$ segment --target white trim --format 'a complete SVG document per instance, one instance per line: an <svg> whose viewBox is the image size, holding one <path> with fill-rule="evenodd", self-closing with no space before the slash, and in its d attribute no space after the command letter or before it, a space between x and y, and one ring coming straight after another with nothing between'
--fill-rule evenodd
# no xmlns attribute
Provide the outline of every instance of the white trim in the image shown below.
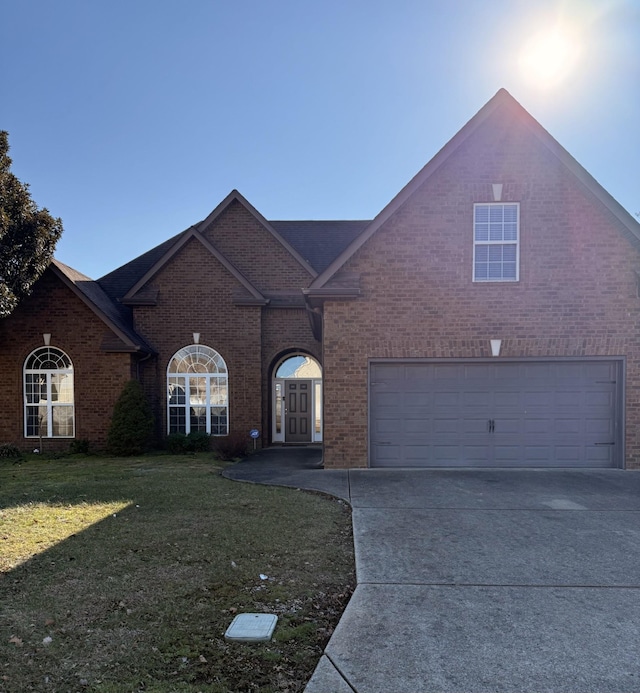
<svg viewBox="0 0 640 693"><path fill-rule="evenodd" d="M171 427L171 409L184 410L185 422L184 431L178 431L187 434L191 432L191 423L189 414L190 406L190 379L205 378L204 408L205 408L206 433L216 437L229 435L230 429L229 380L229 373L227 365L221 354L211 347L199 344L192 344L181 348L172 355L167 366L165 384L166 410L166 430L168 435L172 434ZM215 362L218 358L224 368L217 372L172 372L170 367L175 358L184 350L193 347L200 351L206 350L212 352L216 356L212 358ZM211 429L211 410L216 407L226 407L226 431L222 433L213 433ZM169 394L170 379L184 379L184 403L177 403L171 404L171 398ZM226 404L213 404L211 400L211 384L215 381L223 381L226 389Z"/></svg>
<svg viewBox="0 0 640 693"><path fill-rule="evenodd" d="M520 202L482 202L474 203L473 208L472 233L473 250L472 265L472 281L475 283L510 283L519 282L520 256L521 235L520 230ZM504 207L508 205L516 207L516 240L496 240L476 241L476 210L481 207ZM503 247L507 245L511 245L515 246L516 253L515 264L515 278L476 278L476 250L478 246L487 246L485 247L498 246Z"/></svg>
<svg viewBox="0 0 640 693"><path fill-rule="evenodd" d="M306 380L311 382L312 391L311 402L311 412L312 442L323 442L323 377L317 378L308 378L303 376L298 378L279 378L275 375L282 364L288 360L300 356L311 359L318 367L322 375L322 365L311 355L304 352L293 352L285 355L278 360L273 370L273 376L271 380L271 426L272 442L286 442L285 417L285 385L288 380ZM316 432L316 417L317 413L316 392L316 387L320 387L320 430ZM276 422L278 409L280 413L281 431L277 431ZM276 393L278 384L281 389L281 395L279 399Z"/></svg>
<svg viewBox="0 0 640 693"><path fill-rule="evenodd" d="M53 439L75 439L75 387L73 362L67 353L60 348L47 345L33 350L24 360L23 369L23 434L26 439L36 440L40 438ZM43 350L54 350L64 356L70 366L66 368L45 369L41 368L27 368L27 364L34 355ZM51 396L52 392L52 375L71 376L71 402L60 401L54 404ZM32 434L28 433L28 409L37 407L39 411L46 407L47 432L45 436L40 433ZM36 403L27 401L27 375L39 375L45 377L45 382L39 385L44 385L47 398ZM70 435L54 435L53 428L53 419L54 409L71 409L71 427L72 431Z"/></svg>

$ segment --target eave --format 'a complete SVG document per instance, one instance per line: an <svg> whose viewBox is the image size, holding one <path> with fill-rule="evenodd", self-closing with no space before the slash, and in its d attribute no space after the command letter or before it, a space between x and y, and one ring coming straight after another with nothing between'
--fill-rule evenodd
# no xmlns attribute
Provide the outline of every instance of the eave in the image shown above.
<svg viewBox="0 0 640 693"><path fill-rule="evenodd" d="M119 343L113 347L105 347L106 339L101 346L102 351L114 351L131 353L152 354L157 353L135 334L130 334L103 310L77 285L78 281L87 282L97 286L102 293L102 290L96 282L54 259L49 266L56 276L100 319L117 339ZM105 300L110 300L105 293Z"/></svg>

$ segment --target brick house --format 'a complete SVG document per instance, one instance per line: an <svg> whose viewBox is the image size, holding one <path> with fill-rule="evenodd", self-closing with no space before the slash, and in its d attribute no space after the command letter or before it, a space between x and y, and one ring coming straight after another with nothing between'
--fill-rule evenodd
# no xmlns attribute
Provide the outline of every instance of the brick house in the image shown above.
<svg viewBox="0 0 640 693"><path fill-rule="evenodd" d="M640 467L640 298L640 225L505 91L501 89L372 221L268 221L235 190L205 219L95 282L55 260L14 314L0 322L0 368L4 378L0 440L34 448L41 435L49 446L66 449L74 437L104 445L113 405L128 378L141 380L155 411L159 439L169 432L204 430L219 437L259 429L261 445L323 443L325 467L410 466Z"/></svg>

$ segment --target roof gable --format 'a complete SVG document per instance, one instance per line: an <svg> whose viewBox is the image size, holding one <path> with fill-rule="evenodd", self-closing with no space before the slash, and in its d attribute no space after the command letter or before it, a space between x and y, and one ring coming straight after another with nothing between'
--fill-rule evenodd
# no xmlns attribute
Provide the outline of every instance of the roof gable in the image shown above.
<svg viewBox="0 0 640 693"><path fill-rule="evenodd" d="M256 301L266 303L266 299L259 290L244 277L231 262L214 247L194 226L184 231L181 236L145 273L129 290L123 298L124 302L134 300L137 293L164 267L171 261L190 240L195 239L228 270Z"/></svg>
<svg viewBox="0 0 640 693"><path fill-rule="evenodd" d="M55 275L88 307L97 315L122 343L125 351L141 351L149 353L154 352L145 342L130 326L126 309L115 304L98 283L70 267L54 259L49 266Z"/></svg>
<svg viewBox="0 0 640 693"><path fill-rule="evenodd" d="M640 248L640 225L510 94L505 89L501 89L412 179L381 211L362 233L319 274L310 286L310 293L325 286L341 269L347 262L387 220L395 214L407 201L452 155L476 130L499 110L508 110L510 116L529 129L592 194L613 216L619 224L622 232L633 244Z"/></svg>
<svg viewBox="0 0 640 693"><path fill-rule="evenodd" d="M305 270L311 277L315 278L318 274L313 268L287 240L275 229L273 225L254 208L237 190L233 190L203 221L195 226L203 234L222 214L233 202L237 202L245 208L273 237Z"/></svg>

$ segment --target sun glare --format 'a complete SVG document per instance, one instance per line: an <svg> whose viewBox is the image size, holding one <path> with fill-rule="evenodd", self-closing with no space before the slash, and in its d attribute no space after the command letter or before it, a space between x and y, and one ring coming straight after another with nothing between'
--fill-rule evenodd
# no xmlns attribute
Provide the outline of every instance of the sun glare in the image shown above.
<svg viewBox="0 0 640 693"><path fill-rule="evenodd" d="M534 85L543 88L553 88L563 83L572 73L576 68L580 55L580 44L576 36L565 30L557 28L540 32L531 37L524 45L519 55L519 67L524 78Z"/></svg>

